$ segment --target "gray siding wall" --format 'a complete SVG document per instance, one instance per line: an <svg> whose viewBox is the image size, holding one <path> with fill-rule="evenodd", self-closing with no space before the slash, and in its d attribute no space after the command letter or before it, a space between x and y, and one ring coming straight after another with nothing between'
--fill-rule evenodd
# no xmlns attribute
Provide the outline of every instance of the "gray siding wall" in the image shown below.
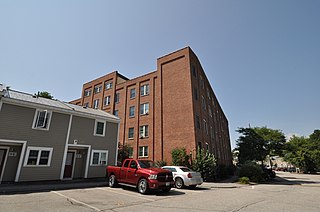
<svg viewBox="0 0 320 212"><path fill-rule="evenodd" d="M17 146L7 145L9 148L10 147L9 153L11 149L12 150L14 150L11 152L15 152L17 153L16 156L8 156L7 158L6 164L5 166L4 173L3 177L2 182L13 182L15 179L16 174L19 161L22 147L21 146ZM6 146L6 145L0 145L1 146ZM8 155L8 153L6 154Z"/></svg>
<svg viewBox="0 0 320 212"><path fill-rule="evenodd" d="M60 179L60 174L62 161L70 116L54 112L52 114L50 127L48 131L32 129L33 121L36 109L29 108L6 104L3 104L0 114L0 139L21 140L27 141L27 147L31 146L34 147L52 147L53 149L51 164L49 167L28 167L22 166L19 181L53 180Z"/></svg>

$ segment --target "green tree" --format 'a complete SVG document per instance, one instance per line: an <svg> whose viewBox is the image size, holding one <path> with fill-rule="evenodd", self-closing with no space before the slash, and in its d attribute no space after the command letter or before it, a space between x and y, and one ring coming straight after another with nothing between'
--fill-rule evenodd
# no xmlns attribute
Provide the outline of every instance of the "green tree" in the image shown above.
<svg viewBox="0 0 320 212"><path fill-rule="evenodd" d="M253 128L240 128L236 131L241 134L242 134L237 141L237 148L236 148L239 152L238 158L240 165L248 161L260 161L262 165L267 156L282 155L284 147L286 140L284 134L280 130L276 130L270 129L266 127L257 127Z"/></svg>
<svg viewBox="0 0 320 212"><path fill-rule="evenodd" d="M193 161L192 159L192 167L194 171L200 172L205 181L212 180L213 180L215 176L216 164L216 160L213 154L208 151L207 151L204 149L198 149L197 152L196 157Z"/></svg>
<svg viewBox="0 0 320 212"><path fill-rule="evenodd" d="M118 148L118 163L121 163L122 164L125 159L129 158L129 154L132 148L130 145L126 144L123 145L119 143Z"/></svg>
<svg viewBox="0 0 320 212"><path fill-rule="evenodd" d="M35 96L40 97L46 98L49 99L53 99L54 98L49 92L45 91L39 92L39 90L37 94L35 94Z"/></svg>
<svg viewBox="0 0 320 212"><path fill-rule="evenodd" d="M172 159L172 164L178 166L188 166L188 167L190 166L189 161L189 155L187 155L186 150L185 148L175 148L171 151Z"/></svg>

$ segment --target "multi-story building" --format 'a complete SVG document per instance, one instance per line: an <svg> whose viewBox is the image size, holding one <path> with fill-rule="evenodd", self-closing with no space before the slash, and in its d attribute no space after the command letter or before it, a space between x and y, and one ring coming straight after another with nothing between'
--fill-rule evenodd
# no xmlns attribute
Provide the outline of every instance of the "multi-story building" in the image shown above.
<svg viewBox="0 0 320 212"><path fill-rule="evenodd" d="M81 98L71 102L86 107L90 107L104 110L117 116L121 119L119 134L119 142L122 144L128 144L131 148L131 157L136 158L147 158L155 161L162 160L171 163L171 149L178 147L184 147L188 153L195 155L197 148L204 148L215 154L219 164L231 165L232 161L228 125L228 121L217 99L201 65L197 57L193 52L190 47L187 47L157 59L157 70L142 76L133 79L129 79L115 71L104 76L84 84L83 86Z"/></svg>

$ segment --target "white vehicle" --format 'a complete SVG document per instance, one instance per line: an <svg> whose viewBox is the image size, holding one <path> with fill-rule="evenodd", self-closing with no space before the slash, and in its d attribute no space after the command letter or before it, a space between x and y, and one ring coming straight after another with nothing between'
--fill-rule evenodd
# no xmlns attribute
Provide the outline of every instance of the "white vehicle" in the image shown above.
<svg viewBox="0 0 320 212"><path fill-rule="evenodd" d="M201 185L203 182L203 180L200 173L198 172L196 172L186 167L182 166L165 166L161 168L171 171L173 174L173 178L175 182L175 187L179 189L184 187L185 186L193 187L193 188L197 186L197 185Z"/></svg>

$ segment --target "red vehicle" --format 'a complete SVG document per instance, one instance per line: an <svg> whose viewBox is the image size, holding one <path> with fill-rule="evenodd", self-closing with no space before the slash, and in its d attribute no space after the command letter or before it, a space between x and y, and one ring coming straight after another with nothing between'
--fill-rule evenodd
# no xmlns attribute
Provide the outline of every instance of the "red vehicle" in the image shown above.
<svg viewBox="0 0 320 212"><path fill-rule="evenodd" d="M109 179L109 187L115 187L119 184L123 184L129 186L137 188L139 193L143 194L147 193L150 189L155 190L161 190L168 193L174 184L172 172L159 168L155 168L154 163L148 160L144 160L126 159L123 163L122 167L110 166L107 167L107 175Z"/></svg>

